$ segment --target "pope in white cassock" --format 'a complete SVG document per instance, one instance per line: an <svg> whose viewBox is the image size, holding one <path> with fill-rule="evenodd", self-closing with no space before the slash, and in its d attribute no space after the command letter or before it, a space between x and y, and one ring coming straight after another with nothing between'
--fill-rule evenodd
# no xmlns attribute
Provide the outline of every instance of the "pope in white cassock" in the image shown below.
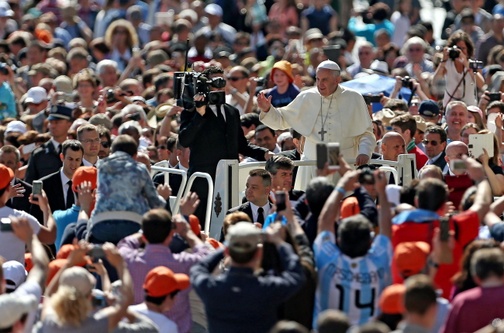
<svg viewBox="0 0 504 333"><path fill-rule="evenodd" d="M341 151L345 159L356 159L356 165L367 164L376 144L376 140L372 130L372 122L363 96L358 92L339 86L341 80L340 73L340 67L333 61L325 60L316 69L316 88L311 88L303 91L287 106L280 108L276 108L271 105L271 98L267 98L261 93L257 98L258 105L261 110L260 119L264 124L274 129L285 129L292 128L306 137L303 153L300 160L316 160L316 144L323 142L339 142ZM311 167L299 167L295 188L305 190L308 183L316 174L316 166Z"/></svg>

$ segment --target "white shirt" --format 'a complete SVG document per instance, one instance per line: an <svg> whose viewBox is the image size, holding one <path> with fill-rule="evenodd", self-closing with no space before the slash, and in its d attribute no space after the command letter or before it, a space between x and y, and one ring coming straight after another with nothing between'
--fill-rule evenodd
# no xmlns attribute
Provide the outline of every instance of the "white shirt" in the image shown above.
<svg viewBox="0 0 504 333"><path fill-rule="evenodd" d="M224 97L226 97L226 103L234 107L239 111L240 115L244 115L244 111L242 107L239 103L237 99L236 100L232 94L228 94ZM237 92L237 94L239 94L246 100L248 100L249 96L248 92L244 92L244 93ZM255 96L254 98L254 102L256 100Z"/></svg>
<svg viewBox="0 0 504 333"><path fill-rule="evenodd" d="M13 232L4 231L0 231L0 256L6 259L4 261L14 260L24 264L25 243L15 236ZM38 234L40 230L40 225L36 219L31 215L23 211L16 210L6 206L0 208L0 218L8 218L9 216L20 217L26 217L34 233L34 234Z"/></svg>
<svg viewBox="0 0 504 333"><path fill-rule="evenodd" d="M71 180L71 179L66 176L63 171L63 167L61 170L60 168L60 175L63 188L63 192L65 203L66 205L67 201L67 192L69 187L70 186L66 183ZM74 203L75 201L75 196L74 198Z"/></svg>
<svg viewBox="0 0 504 333"><path fill-rule="evenodd" d="M82 158L82 162L84 166L91 166L96 167L97 164L99 159L98 158L95 164L94 162L94 164L88 161L84 158Z"/></svg>
<svg viewBox="0 0 504 333"><path fill-rule="evenodd" d="M148 309L146 303L139 303L141 304L133 305L129 306L128 309L146 316L157 326L159 332L168 333L178 333L178 329L176 324L172 320L168 319L165 315L152 311Z"/></svg>
<svg viewBox="0 0 504 333"><path fill-rule="evenodd" d="M53 145L55 149L56 152L59 152L59 146L62 145L53 139L55 138L51 138L50 141Z"/></svg>
<svg viewBox="0 0 504 333"><path fill-rule="evenodd" d="M426 165L430 165L435 163L443 153L443 150L441 153L437 155L433 158L431 159L429 158L426 164Z"/></svg>
<svg viewBox="0 0 504 333"><path fill-rule="evenodd" d="M250 205L252 212L253 217L253 221L258 221L258 210L259 206L256 205L251 202L250 201ZM265 205L261 206L263 208L263 212L264 220L266 220L266 218L269 214L270 208L270 204L268 201Z"/></svg>
<svg viewBox="0 0 504 333"><path fill-rule="evenodd" d="M210 108L213 112L216 117L218 117L217 112L217 106L215 105L209 105ZM223 117L226 122L226 115L223 109L222 110L222 107L220 111L223 116Z"/></svg>

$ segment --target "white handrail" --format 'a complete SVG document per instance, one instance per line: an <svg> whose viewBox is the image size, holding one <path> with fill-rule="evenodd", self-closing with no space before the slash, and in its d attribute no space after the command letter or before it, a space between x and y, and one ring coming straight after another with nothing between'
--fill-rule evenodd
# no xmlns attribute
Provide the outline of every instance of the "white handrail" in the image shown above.
<svg viewBox="0 0 504 333"><path fill-rule="evenodd" d="M171 206L173 216L179 212L180 204L182 197L187 181L187 172L184 170L154 165L151 168L151 172L154 171L164 172L165 176L165 184L169 184L169 178L166 176L171 173L181 175L182 179L177 196L170 196L175 198L175 202L172 208Z"/></svg>
<svg viewBox="0 0 504 333"><path fill-rule="evenodd" d="M205 217L204 228L205 233L209 235L210 223L210 219L212 211L212 204L213 200L214 186L213 181L211 177L208 173L198 172L194 172L190 177L183 196L186 197L190 190L195 179L199 177L200 178L204 178L207 180L208 186L207 205Z"/></svg>
<svg viewBox="0 0 504 333"><path fill-rule="evenodd" d="M169 163L167 160L164 160L160 161L151 166L151 169L150 174L151 178L154 177L155 173L156 172L158 167L167 168L169 168ZM169 183L169 175L167 174L165 174L165 183Z"/></svg>

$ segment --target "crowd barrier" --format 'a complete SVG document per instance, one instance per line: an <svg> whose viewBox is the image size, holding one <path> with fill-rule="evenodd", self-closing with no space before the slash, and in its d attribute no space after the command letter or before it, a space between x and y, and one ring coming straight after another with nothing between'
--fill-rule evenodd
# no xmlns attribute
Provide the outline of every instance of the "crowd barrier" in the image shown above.
<svg viewBox="0 0 504 333"><path fill-rule="evenodd" d="M215 186L213 193L209 191L209 198L212 198L211 207L211 221L208 228L209 235L215 238L219 237L224 217L227 211L231 208L237 206L241 203L241 198L240 194L244 187L249 171L258 168L264 168L266 162L256 162L240 163L236 160L220 160L217 167ZM413 179L417 178L416 160L414 154L400 154L397 161L377 160L370 160L369 164L376 164L383 165L379 168L388 173L393 173L396 184L408 185ZM295 166L316 166L316 161L312 160L310 161L293 161ZM352 165L355 161L347 161ZM207 223L204 228L207 229Z"/></svg>

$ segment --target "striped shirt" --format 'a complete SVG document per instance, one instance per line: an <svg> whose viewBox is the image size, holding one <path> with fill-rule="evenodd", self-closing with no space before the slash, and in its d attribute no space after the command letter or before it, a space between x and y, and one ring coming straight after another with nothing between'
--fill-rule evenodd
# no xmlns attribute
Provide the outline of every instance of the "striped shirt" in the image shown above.
<svg viewBox="0 0 504 333"><path fill-rule="evenodd" d="M318 235L314 243L314 251L318 275L318 285L315 297L314 319L322 312L327 309L337 309L347 314L352 324L357 325L363 324L377 316L379 296L384 288L390 284L391 280L390 270L392 254L392 246L389 238L380 234L375 238L369 251L365 256L352 259L343 254L335 242L335 235L327 230Z"/></svg>
<svg viewBox="0 0 504 333"><path fill-rule="evenodd" d="M138 304L144 302L144 296L143 285L145 277L150 270L158 266L164 266L169 268L175 273L183 273L189 275L190 268L213 250L206 245L199 245L194 248L192 253L184 252L176 254L171 252L169 248L161 244L147 244L144 250L140 248L140 243L137 236L133 235L125 238L119 242L118 247L120 253L127 264L133 281L134 291L134 304ZM192 320L189 299L189 293L192 288L187 288L178 294L172 307L165 315L177 324L179 332L186 333L190 331Z"/></svg>

